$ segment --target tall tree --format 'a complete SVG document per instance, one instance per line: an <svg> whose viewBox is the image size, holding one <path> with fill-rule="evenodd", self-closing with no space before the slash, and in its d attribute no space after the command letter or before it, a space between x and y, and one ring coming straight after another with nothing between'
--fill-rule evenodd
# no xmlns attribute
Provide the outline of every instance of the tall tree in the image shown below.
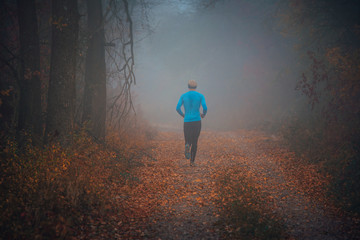
<svg viewBox="0 0 360 240"><path fill-rule="evenodd" d="M38 29L38 25L36 13L35 0L17 0L18 8L19 33L20 47L20 61L21 59L20 69L21 73L19 79L20 96L19 101L18 130L30 131L37 140L42 136L41 98L40 85L40 53Z"/></svg>
<svg viewBox="0 0 360 240"><path fill-rule="evenodd" d="M77 46L79 26L79 20L78 5L76 0L53 0L52 5L52 39L49 87L46 126L46 134L47 140L48 140L58 136L60 141L65 140L68 133L72 130L74 123L75 101L75 83Z"/></svg>
<svg viewBox="0 0 360 240"><path fill-rule="evenodd" d="M101 139L105 137L106 104L106 76L105 55L105 51L104 47L105 45L104 24L101 0L87 0L88 22L88 26L89 36L85 70L85 83L83 116L82 121L88 125L91 131L94 136Z"/></svg>

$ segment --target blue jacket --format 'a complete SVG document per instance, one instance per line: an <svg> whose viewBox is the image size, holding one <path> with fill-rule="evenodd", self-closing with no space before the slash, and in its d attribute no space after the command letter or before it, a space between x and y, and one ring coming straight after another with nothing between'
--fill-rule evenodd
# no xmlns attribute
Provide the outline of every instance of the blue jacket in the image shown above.
<svg viewBox="0 0 360 240"><path fill-rule="evenodd" d="M182 94L177 105L176 110L180 115L184 117L184 122L188 122L199 121L201 120L200 111L200 105L202 106L203 110L203 114L206 115L207 111L207 106L205 101L205 97L200 93L195 91L189 91L186 93ZM185 115L182 111L181 106L184 105Z"/></svg>

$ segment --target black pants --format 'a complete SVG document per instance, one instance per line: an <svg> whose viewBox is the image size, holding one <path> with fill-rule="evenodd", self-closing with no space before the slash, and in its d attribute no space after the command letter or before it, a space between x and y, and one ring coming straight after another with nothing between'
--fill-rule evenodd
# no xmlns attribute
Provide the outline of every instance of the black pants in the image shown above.
<svg viewBox="0 0 360 240"><path fill-rule="evenodd" d="M196 121L194 122L184 122L184 130L185 144L189 144L191 148L191 156L190 161L192 162L196 161L195 160L197 149L197 144L201 129L201 121Z"/></svg>

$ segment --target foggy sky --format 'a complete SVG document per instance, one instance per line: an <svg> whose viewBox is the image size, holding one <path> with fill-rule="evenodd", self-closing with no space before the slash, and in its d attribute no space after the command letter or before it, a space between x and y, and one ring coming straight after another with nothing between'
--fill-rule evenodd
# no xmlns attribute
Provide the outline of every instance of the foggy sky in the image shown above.
<svg viewBox="0 0 360 240"><path fill-rule="evenodd" d="M204 94L208 108L208 113L203 122L203 127L209 129L225 129L247 127L258 123L264 120L269 121L280 116L288 109L295 100L296 95L294 88L296 79L288 79L286 73L293 63L294 55L293 44L289 39L285 39L279 32L273 29L274 21L272 17L276 8L275 2L268 1L264 4L259 1L244 1L230 0L217 3L215 7L198 10L182 1L177 4L167 4L166 1L152 9L150 24L154 26L155 32L135 45L137 85L135 87L136 103L140 105L143 116L153 124L170 126L178 129L182 128L182 119L175 110L176 105L181 94L187 91L187 80L194 79L198 84L197 91ZM137 37L141 37L140 31Z"/></svg>

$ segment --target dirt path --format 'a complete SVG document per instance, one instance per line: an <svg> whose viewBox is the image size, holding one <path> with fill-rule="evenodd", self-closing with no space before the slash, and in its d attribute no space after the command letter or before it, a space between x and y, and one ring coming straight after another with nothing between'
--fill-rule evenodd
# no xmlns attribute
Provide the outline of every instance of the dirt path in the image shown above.
<svg viewBox="0 0 360 240"><path fill-rule="evenodd" d="M189 167L189 160L184 159L184 154L182 134L178 133L161 133L155 143L156 147L155 154L159 168L164 164L170 167L171 176L177 180L171 182L171 177L165 179L169 179L166 192L162 193L160 198L166 202L162 205L159 212L152 219L153 224L152 227L153 234L150 238L165 239L219 239L219 236L213 226L217 219L217 213L214 204L211 199L214 193L214 183L211 178L212 169L210 164L204 154L200 155L197 160L197 167Z"/></svg>
<svg viewBox="0 0 360 240"><path fill-rule="evenodd" d="M256 177L261 190L269 196L268 206L275 214L279 214L284 220L288 230L288 239L356 239L356 233L349 222L336 216L333 210L326 206L326 202L321 202L316 198L311 198L300 185L299 181L290 177L281 161L291 157L290 153L278 146L276 137L268 137L260 133L242 131L244 132L202 132L199 142L197 161L197 167L190 167L188 161L184 157L183 134L174 132L161 132L153 142L154 147L153 156L158 160L144 164L153 171L153 179L147 175L147 184L160 184L159 191L153 193L160 207L150 218L150 225L143 235L145 239L220 239L220 232L213 226L219 219L219 212L215 205L216 195L214 176L222 169L230 168L234 166L243 166L244 171L250 171L252 175ZM308 173L313 175L317 172L310 169ZM313 185L320 189L321 185Z"/></svg>

